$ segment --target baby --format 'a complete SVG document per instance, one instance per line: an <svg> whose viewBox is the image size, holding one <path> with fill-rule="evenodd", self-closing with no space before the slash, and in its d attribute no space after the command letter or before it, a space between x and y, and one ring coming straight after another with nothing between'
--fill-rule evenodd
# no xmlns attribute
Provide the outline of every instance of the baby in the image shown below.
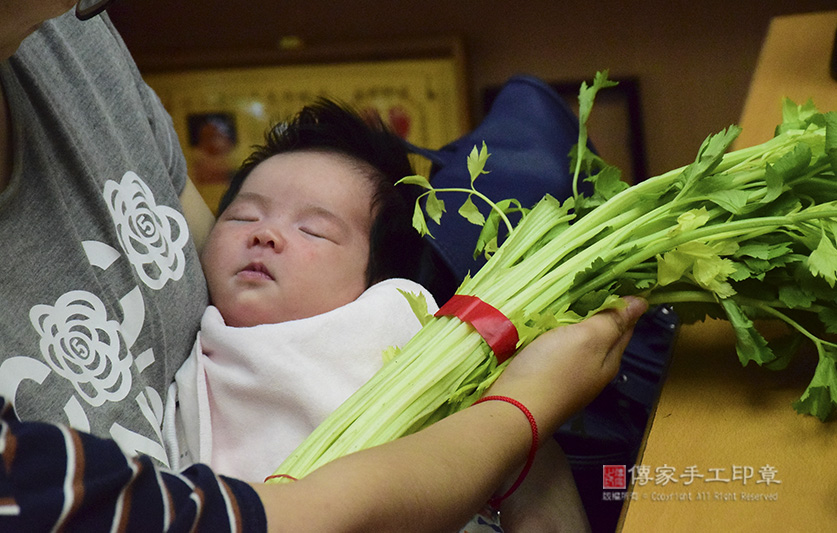
<svg viewBox="0 0 837 533"><path fill-rule="evenodd" d="M371 125L356 113L327 100L303 109L292 122L274 127L237 172L219 206L219 216L201 255L212 304L205 312L192 354L178 373L169 395L165 428L174 464L181 468L193 462L209 463L217 472L249 481L263 481L309 433L380 368L385 349L405 344L421 326L401 291L424 295L432 313L437 307L430 294L415 282L422 242L410 225L415 191L394 182L413 172L401 141L379 123Z"/></svg>
<svg viewBox="0 0 837 533"><path fill-rule="evenodd" d="M209 463L216 472L252 482L262 482L328 416L380 368L386 348L404 345L421 327L403 292L423 295L432 314L438 308L431 294L416 282L422 249L421 240L411 223L414 200L421 191L394 182L413 173L402 141L379 122L371 124L355 112L327 100L303 109L291 122L274 127L237 172L219 206L219 216L201 255L212 304L205 312L194 348L172 383L165 410L164 431L173 467L183 468L195 462ZM509 518L545 515L552 519L571 507L583 516L568 469L562 475L548 459L532 491L522 490L517 502L512 495ZM465 527L468 532L501 531L494 515L477 516ZM552 453L542 448L539 456Z"/></svg>

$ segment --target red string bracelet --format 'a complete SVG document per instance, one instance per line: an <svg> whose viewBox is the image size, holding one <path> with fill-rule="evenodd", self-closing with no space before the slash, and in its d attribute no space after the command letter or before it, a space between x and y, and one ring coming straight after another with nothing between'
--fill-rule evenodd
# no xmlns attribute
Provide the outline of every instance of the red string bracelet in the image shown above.
<svg viewBox="0 0 837 533"><path fill-rule="evenodd" d="M269 480L274 479L288 479L292 481L297 481L297 478L287 474L275 474L273 475L267 476L264 481L265 483Z"/></svg>
<svg viewBox="0 0 837 533"><path fill-rule="evenodd" d="M539 434L537 425L534 417L528 409L520 402L512 398L504 396L486 396L476 401L473 405L491 400L507 402L521 410L527 418L530 424L532 432L532 444L527 459L521 472L516 480L506 492L506 493L498 497L493 497L489 502L492 506L497 507L501 502L512 494L523 482L532 466L539 443Z"/></svg>

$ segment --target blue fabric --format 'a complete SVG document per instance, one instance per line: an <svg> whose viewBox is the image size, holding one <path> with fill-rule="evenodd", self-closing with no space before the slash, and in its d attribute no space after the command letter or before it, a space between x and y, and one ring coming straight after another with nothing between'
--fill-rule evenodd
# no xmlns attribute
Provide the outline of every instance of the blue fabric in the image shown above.
<svg viewBox="0 0 837 533"><path fill-rule="evenodd" d="M435 188L471 186L466 160L472 149L485 143L490 154L486 167L489 173L478 177L475 188L494 201L512 198L519 200L524 207L531 207L547 193L563 200L572 194L572 176L569 171L569 152L578 140L578 119L560 95L544 81L531 76L519 75L509 79L497 95L484 119L474 130L436 151L412 146L412 150L433 162L430 179ZM477 240L481 228L454 214L467 197L461 193L441 193L437 196L445 201L448 214L443 216L440 226L430 221L430 230L434 238L428 238L428 243L441 257L459 282L470 272L474 273L485 263L483 258L473 259L473 245ZM486 217L490 208L475 198L474 202Z"/></svg>

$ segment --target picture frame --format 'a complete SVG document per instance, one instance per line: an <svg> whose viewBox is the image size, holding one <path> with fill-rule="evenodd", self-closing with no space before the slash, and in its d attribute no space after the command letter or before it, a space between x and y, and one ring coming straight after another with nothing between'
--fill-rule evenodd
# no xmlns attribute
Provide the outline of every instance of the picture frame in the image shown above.
<svg viewBox="0 0 837 533"><path fill-rule="evenodd" d="M406 48L402 46L388 54L378 53L374 57L358 53L306 55L307 61L269 61L256 63L246 60L232 61L228 58L214 63L198 59L191 61L181 58L168 63L169 68L144 68L143 74L146 81L155 91L171 116L187 161L189 175L211 209L215 209L228 184L229 177L257 144L263 143L265 132L274 124L290 118L304 106L321 97L331 98L350 105L362 113L375 113L397 133L412 144L430 148L438 148L462 135L470 127L464 72L464 61L458 41L450 40L446 46ZM417 158L413 160L419 172L428 172L430 164Z"/></svg>

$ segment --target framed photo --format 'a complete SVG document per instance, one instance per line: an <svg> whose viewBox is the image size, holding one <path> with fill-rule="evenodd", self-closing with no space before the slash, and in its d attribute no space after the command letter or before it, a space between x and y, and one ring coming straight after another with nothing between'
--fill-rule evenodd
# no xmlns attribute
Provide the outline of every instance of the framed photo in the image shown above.
<svg viewBox="0 0 837 533"><path fill-rule="evenodd" d="M360 60L321 63L217 68L196 68L143 73L147 83L157 92L172 118L187 160L190 176L213 210L226 189L229 175L250 153L252 146L263 142L264 134L273 124L287 119L318 97L328 97L347 103L362 112L377 114L405 139L418 146L437 148L462 135L469 124L461 58L452 54L448 57Z"/></svg>
<svg viewBox="0 0 837 533"><path fill-rule="evenodd" d="M589 139L600 156L607 162L620 168L625 181L632 184L647 177L647 159L644 141L642 114L638 79L629 77L615 79L619 85L604 89L598 92L588 124ZM573 81L551 82L550 86L556 90L565 100L574 113L578 115L578 92L583 80ZM490 86L483 91L483 112L487 113L501 86Z"/></svg>
<svg viewBox="0 0 837 533"><path fill-rule="evenodd" d="M233 158L233 154L238 144L235 115L228 112L201 112L186 115L186 126L188 133L188 144L191 157L190 176L195 183L205 187L215 184L226 185L236 168L237 160Z"/></svg>

